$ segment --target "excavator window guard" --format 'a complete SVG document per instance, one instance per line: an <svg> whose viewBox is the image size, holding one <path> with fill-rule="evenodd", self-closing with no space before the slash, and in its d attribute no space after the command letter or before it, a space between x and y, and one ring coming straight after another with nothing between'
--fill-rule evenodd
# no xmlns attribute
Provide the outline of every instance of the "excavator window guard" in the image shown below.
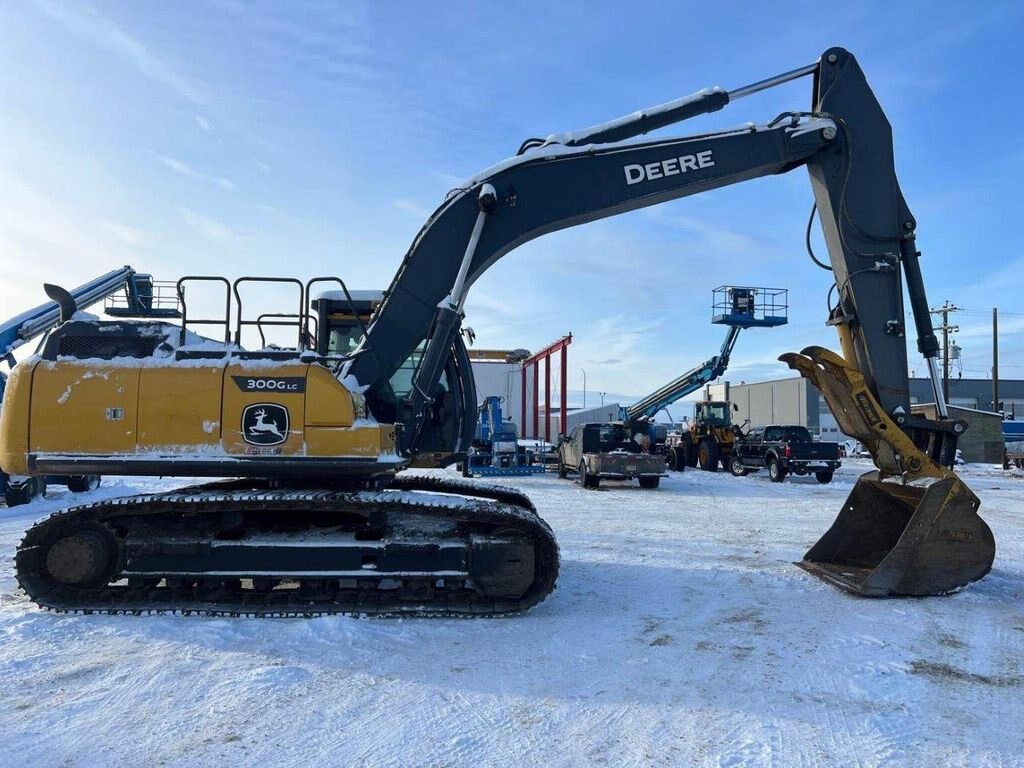
<svg viewBox="0 0 1024 768"><path fill-rule="evenodd" d="M315 349L315 343L318 320L313 314L277 313L268 312L258 316L255 323L262 348L268 348L268 343L264 326L279 325L287 326L302 322L302 329L304 333L302 347L304 349Z"/></svg>
<svg viewBox="0 0 1024 768"><path fill-rule="evenodd" d="M375 356L371 345L369 345L367 327L349 290L343 280L334 276L320 276L309 279L305 285L305 296L304 303L307 313L307 317L314 317L309 310L313 301L313 286L322 283L331 283L336 284L340 287L348 306L348 312L354 317L361 333L361 345L350 351L344 350L339 354L335 355L330 354L329 344L325 343L322 349L318 350L321 355L329 359L338 361L339 371L341 364L352 359L360 354L368 353ZM322 333L330 333L330 323L323 323ZM320 339L320 332L314 332L313 339Z"/></svg>

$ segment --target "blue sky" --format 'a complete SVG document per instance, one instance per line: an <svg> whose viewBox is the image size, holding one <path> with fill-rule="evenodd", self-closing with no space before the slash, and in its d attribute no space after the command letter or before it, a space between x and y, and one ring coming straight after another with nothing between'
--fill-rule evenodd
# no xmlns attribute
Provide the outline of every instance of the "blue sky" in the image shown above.
<svg viewBox="0 0 1024 768"><path fill-rule="evenodd" d="M893 123L901 185L916 217L930 302L952 301L970 310L958 316L964 375L987 376L991 365L990 308L1001 307L1001 374L1024 377L1023 247L1015 229L1021 220L1020 181L1024 177L1023 96L1015 53L1024 16L1020 3L870 3L506 3L151 2L83 3L30 0L0 5L0 314L6 316L40 302L43 280L75 285L124 262L170 280L186 273L340 275L353 287L385 287L423 220L454 183L515 152L523 138L582 127L713 85L729 89L807 63L833 44L855 52ZM776 355L814 343L836 346L833 331L823 325L828 275L808 262L802 236L812 198L805 173L801 170L546 236L511 253L472 287L466 313L481 346L537 348L572 330L570 387L580 389L585 367L589 389L642 394L717 351L723 332L709 323L711 289L723 283L779 286L791 289L791 325L782 329L749 331L740 339L728 379L739 381L790 375ZM782 111L808 108L810 83L804 79L665 132L688 133L770 119Z"/></svg>

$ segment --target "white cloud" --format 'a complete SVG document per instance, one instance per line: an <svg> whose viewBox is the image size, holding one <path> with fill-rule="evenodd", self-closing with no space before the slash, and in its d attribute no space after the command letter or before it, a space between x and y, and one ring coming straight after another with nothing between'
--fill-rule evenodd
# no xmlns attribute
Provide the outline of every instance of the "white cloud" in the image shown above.
<svg viewBox="0 0 1024 768"><path fill-rule="evenodd" d="M446 172L434 170L429 172L432 177L447 185L449 189L455 188L465 182L465 178Z"/></svg>
<svg viewBox="0 0 1024 768"><path fill-rule="evenodd" d="M410 214L421 220L426 220L433 211L415 201L407 198L399 198L392 201L392 206L397 209Z"/></svg>
<svg viewBox="0 0 1024 768"><path fill-rule="evenodd" d="M213 132L214 128L212 124L205 118L201 115L196 115L195 119L197 123L204 131L209 132Z"/></svg>
<svg viewBox="0 0 1024 768"><path fill-rule="evenodd" d="M168 87L180 96L193 103L201 103L205 100L193 83L180 75L172 66L150 51L139 41L125 32L93 8L54 3L49 0L34 0L36 6L48 16L61 24L74 34L102 47L134 65L140 73L152 80Z"/></svg>
<svg viewBox="0 0 1024 768"><path fill-rule="evenodd" d="M231 227L217 220L187 208L182 208L181 213L186 224L207 239L218 241L236 240L245 236L242 232Z"/></svg>
<svg viewBox="0 0 1024 768"><path fill-rule="evenodd" d="M161 164L179 174L214 184L228 191L237 191L237 185L233 182L225 178L201 172L193 168L187 164L179 160L156 152L151 152Z"/></svg>
<svg viewBox="0 0 1024 768"><path fill-rule="evenodd" d="M100 222L100 226L108 232L112 234L119 240L126 245L133 247L141 247L147 245L152 239L152 234L142 229L120 222L109 220L104 220Z"/></svg>

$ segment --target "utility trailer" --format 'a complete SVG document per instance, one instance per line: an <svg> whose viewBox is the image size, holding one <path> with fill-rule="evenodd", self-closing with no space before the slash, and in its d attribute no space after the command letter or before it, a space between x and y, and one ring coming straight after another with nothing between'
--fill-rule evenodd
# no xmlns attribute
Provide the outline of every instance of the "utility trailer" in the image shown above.
<svg viewBox="0 0 1024 768"><path fill-rule="evenodd" d="M558 475L564 479L572 472L578 473L580 484L586 488L597 488L603 479L619 481L637 479L642 488L657 488L661 478L665 473L664 457L650 451L635 440L630 424L621 422L589 423L577 425L568 436L560 434L558 448Z"/></svg>

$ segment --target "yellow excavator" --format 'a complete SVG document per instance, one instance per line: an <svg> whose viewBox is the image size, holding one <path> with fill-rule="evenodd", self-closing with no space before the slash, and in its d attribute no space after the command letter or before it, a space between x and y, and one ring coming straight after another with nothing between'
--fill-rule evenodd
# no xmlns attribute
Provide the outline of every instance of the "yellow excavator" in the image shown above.
<svg viewBox="0 0 1024 768"><path fill-rule="evenodd" d="M194 330L206 320L188 312L190 277L179 282L183 322L83 319L68 292L48 285L63 319L36 355L13 370L0 417L0 466L12 476L98 474L231 477L165 493L128 496L64 509L30 527L16 554L17 581L34 602L61 611L130 613L169 611L230 615L304 615L331 613L474 616L514 613L531 607L553 590L559 565L556 539L520 491L400 472L423 456L462 460L473 436L476 405L470 365L460 331L467 291L488 267L516 246L548 232L767 175L807 167L828 251L836 299L828 320L838 330L842 355L815 347L782 358L819 387L844 431L870 448L878 469L860 478L830 530L803 556L802 567L857 595L941 595L985 576L994 558L994 542L971 491L949 468L963 423L949 418L938 385L937 356L915 241L916 223L901 194L894 168L891 129L853 55L834 47L813 64L733 90L710 89L585 130L524 141L516 155L454 188L421 228L385 295L365 305L340 282L318 293L325 279L292 280L300 311L246 318L241 303L247 280L203 279L225 288L224 338L212 341ZM801 77L813 78L811 107L781 114L765 124L687 137L637 139L641 135L720 108L740 98ZM940 418L931 421L910 412L903 285L909 294L920 351L929 363ZM289 322L296 332L294 347L241 348L242 331Z"/></svg>

